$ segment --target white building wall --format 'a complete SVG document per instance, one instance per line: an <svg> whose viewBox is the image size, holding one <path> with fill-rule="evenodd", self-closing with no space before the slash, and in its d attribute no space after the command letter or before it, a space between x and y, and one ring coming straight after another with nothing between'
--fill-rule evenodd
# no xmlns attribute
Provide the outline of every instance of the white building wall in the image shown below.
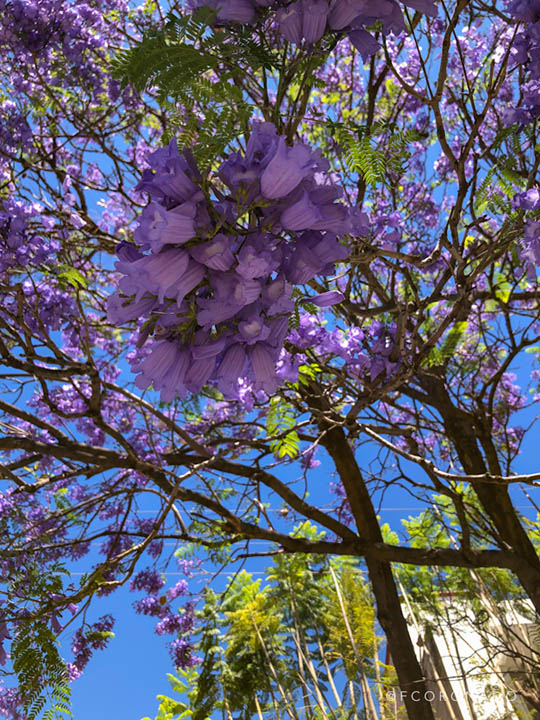
<svg viewBox="0 0 540 720"><path fill-rule="evenodd" d="M533 715L515 689L512 674L534 673L536 667L540 680L540 656L534 646L530 632L531 620L511 606L497 608L497 613L491 612L486 622L479 624L471 611L461 604L455 595L442 601L446 618L434 617L412 618L410 607L408 611L412 637L420 660L428 678L428 698L432 703L437 720L522 720L533 720Z"/></svg>

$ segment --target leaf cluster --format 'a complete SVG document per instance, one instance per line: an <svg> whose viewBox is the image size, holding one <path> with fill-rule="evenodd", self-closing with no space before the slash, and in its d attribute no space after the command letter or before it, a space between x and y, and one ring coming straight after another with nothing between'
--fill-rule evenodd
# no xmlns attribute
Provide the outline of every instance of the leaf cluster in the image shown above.
<svg viewBox="0 0 540 720"><path fill-rule="evenodd" d="M343 155L347 168L354 173L359 173L367 185L374 186L380 183L388 183L388 174L401 176L404 172L404 164L409 156L408 145L412 142L422 139L420 134L416 129L401 130L383 121L378 121L369 126L327 121L327 130L330 137Z"/></svg>
<svg viewBox="0 0 540 720"><path fill-rule="evenodd" d="M293 458L297 456L299 447L300 440L298 435L294 428L297 421L294 407L280 396L276 396L271 399L266 418L266 429L268 438L270 438L270 448L278 459L282 459L286 457Z"/></svg>
<svg viewBox="0 0 540 720"><path fill-rule="evenodd" d="M253 34L239 29L212 28L216 12L207 7L182 16L169 15L166 25L151 29L136 45L119 51L114 62L113 73L125 86L129 84L140 92L152 88L157 91L157 99L168 118L164 136L166 142L177 135L180 147L192 147L196 158L202 166L210 165L247 127L254 108L246 100L241 86L248 67L253 74L260 68L272 68L279 58L262 35L257 40Z"/></svg>
<svg viewBox="0 0 540 720"><path fill-rule="evenodd" d="M58 644L51 629L42 621L26 621L20 625L11 647L12 662L19 684L19 691L24 702L27 720L36 720L41 717L45 720L56 720L66 716L71 718L70 699L71 693L65 664L59 653Z"/></svg>
<svg viewBox="0 0 540 720"><path fill-rule="evenodd" d="M350 697L350 684L360 696L360 678L356 652L365 658L365 670L372 677L378 639L375 634L373 602L362 574L353 561L341 558L333 563L341 600L329 570L328 559L321 556L293 556L277 554L263 583L244 571L238 573L221 596L210 590L206 591L204 608L200 614L202 629L199 651L203 657L194 686L197 691L178 685L175 689L188 697L189 702L174 705L174 709L188 714L177 716L163 714L166 709L172 710L175 700L160 698L162 713L155 720L177 720L184 717L203 720L220 709L227 718L250 720L254 716L303 718L317 720L330 717L340 720L362 717L362 711ZM297 526L292 534L315 541L325 535L306 521ZM334 673L343 673L349 680L338 703L330 685ZM356 650L352 648L345 618L352 627Z"/></svg>

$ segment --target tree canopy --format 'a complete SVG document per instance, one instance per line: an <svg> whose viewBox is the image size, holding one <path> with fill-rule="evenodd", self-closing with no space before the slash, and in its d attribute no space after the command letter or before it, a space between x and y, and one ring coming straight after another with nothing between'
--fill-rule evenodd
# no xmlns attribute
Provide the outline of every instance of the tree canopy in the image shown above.
<svg viewBox="0 0 540 720"><path fill-rule="evenodd" d="M411 700L412 689L425 696L425 677L412 642L398 580L407 571L426 584L437 573L500 573L514 597L527 598L540 613L538 526L515 506L522 492L533 506L540 473L519 451L536 430L524 414L540 398L538 281L540 212L538 118L540 103L539 0L198 0L135 4L126 0L0 0L0 345L2 492L0 496L1 636L6 685L0 695L0 713L15 720L68 711L69 685L113 635L114 617L93 615L92 597L108 595L124 583L145 594L136 610L155 619L157 633L169 636L173 664L186 670L200 662L193 647L194 603L188 598L189 577L166 589L162 572L172 562L163 543L174 542L182 568L193 562L224 565L263 552L292 564L325 557L329 612L339 618L339 583L333 583L328 557L349 558L375 608L410 719L432 720L431 703ZM272 662L268 693L290 651L309 674L302 648L312 606L307 592L281 587L295 605L282 603L253 646L241 646L261 673ZM379 518L380 503L398 486L426 507L421 541L389 533ZM275 590L263 590L240 579L227 608L231 648ZM281 612L293 614L297 645L265 646L265 632L281 634ZM349 678L363 669L343 634L343 626L332 641ZM360 607L350 630L364 653L364 614ZM59 649L54 639L67 627L73 631L72 647ZM233 598L247 592L253 605L249 618ZM81 578L72 572L82 562L92 566ZM344 598L350 577L340 575ZM292 532L298 524L318 532Z"/></svg>

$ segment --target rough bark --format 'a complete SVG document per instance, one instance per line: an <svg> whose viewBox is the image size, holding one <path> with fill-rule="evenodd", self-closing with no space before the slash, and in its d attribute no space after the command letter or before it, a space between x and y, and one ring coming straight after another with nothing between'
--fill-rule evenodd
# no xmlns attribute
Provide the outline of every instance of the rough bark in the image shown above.
<svg viewBox="0 0 540 720"><path fill-rule="evenodd" d="M513 569L519 580L540 615L540 559L519 518L506 486L482 480L472 480L471 484L496 533L496 540L501 548L514 554L516 559ZM476 426L475 420L471 414L455 407L452 403L442 379L432 376L424 376L421 383L429 397L429 403L437 409L443 419L446 435L453 445L466 474L473 475L487 475L500 473L497 459L486 453L487 459L484 458L479 446L486 429Z"/></svg>
<svg viewBox="0 0 540 720"><path fill-rule="evenodd" d="M378 620L386 636L389 650L393 660L408 716L412 720L434 720L432 708L426 697L427 688L423 671L418 661L401 604L390 563L379 560L366 550L365 560L375 599ZM333 459L347 495L355 520L360 537L368 542L379 543L383 541L376 513L363 478L343 430L338 427L331 428L325 427L322 442Z"/></svg>

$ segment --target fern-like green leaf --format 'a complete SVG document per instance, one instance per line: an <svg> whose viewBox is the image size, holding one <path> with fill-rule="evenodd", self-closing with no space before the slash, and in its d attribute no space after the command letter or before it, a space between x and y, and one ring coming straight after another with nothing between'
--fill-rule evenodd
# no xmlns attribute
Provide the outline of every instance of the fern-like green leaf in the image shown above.
<svg viewBox="0 0 540 720"><path fill-rule="evenodd" d="M299 443L299 438L297 432L293 429L296 424L294 409L289 403L279 397L274 397L271 401L269 410L267 414L266 423L267 434L271 439L270 446L277 458L281 459L286 457L293 458L298 455Z"/></svg>

